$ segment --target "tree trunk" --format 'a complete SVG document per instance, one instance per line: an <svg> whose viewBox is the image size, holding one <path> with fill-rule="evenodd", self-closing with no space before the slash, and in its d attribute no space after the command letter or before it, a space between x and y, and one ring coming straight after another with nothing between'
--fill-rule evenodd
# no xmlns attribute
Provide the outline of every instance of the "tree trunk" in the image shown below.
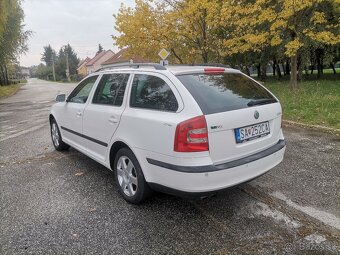
<svg viewBox="0 0 340 255"><path fill-rule="evenodd" d="M260 78L261 76L261 64L258 64L257 67L257 77Z"/></svg>
<svg viewBox="0 0 340 255"><path fill-rule="evenodd" d="M280 68L280 64L278 63L276 66L277 76L278 74L278 79L281 79L282 76Z"/></svg>
<svg viewBox="0 0 340 255"><path fill-rule="evenodd" d="M283 75L287 75L286 70L284 63L280 64L282 65Z"/></svg>
<svg viewBox="0 0 340 255"><path fill-rule="evenodd" d="M202 54L203 61L205 64L208 63L208 53L205 51L203 51Z"/></svg>
<svg viewBox="0 0 340 255"><path fill-rule="evenodd" d="M274 60L272 66L273 72L273 76L275 76L276 68L276 60Z"/></svg>
<svg viewBox="0 0 340 255"><path fill-rule="evenodd" d="M245 68L246 75L247 74L249 77L250 75L250 71L247 65Z"/></svg>
<svg viewBox="0 0 340 255"><path fill-rule="evenodd" d="M301 57L299 54L297 61L297 66L298 74L297 72L298 80L301 81L302 81L304 77L303 76L303 66L304 68Z"/></svg>
<svg viewBox="0 0 340 255"><path fill-rule="evenodd" d="M289 61L287 58L286 63L286 68L285 66L286 70L286 75L289 75L290 73L290 68Z"/></svg>
<svg viewBox="0 0 340 255"><path fill-rule="evenodd" d="M266 79L266 77L267 65L263 65L261 69L261 77L260 75L261 81L265 81Z"/></svg>
<svg viewBox="0 0 340 255"><path fill-rule="evenodd" d="M1 65L0 66L0 84L1 86L5 85L4 82L4 78L3 69Z"/></svg>
<svg viewBox="0 0 340 255"><path fill-rule="evenodd" d="M297 55L291 57L291 65L290 82L290 86L294 91L297 87Z"/></svg>
<svg viewBox="0 0 340 255"><path fill-rule="evenodd" d="M317 58L317 78L319 79L321 75L321 60L319 55Z"/></svg>
<svg viewBox="0 0 340 255"><path fill-rule="evenodd" d="M9 85L8 73L6 63L4 66L4 72L5 78L4 76L5 80L5 85Z"/></svg>
<svg viewBox="0 0 340 255"><path fill-rule="evenodd" d="M334 64L332 63L330 63L330 65L332 69L334 74L336 74L336 70Z"/></svg>

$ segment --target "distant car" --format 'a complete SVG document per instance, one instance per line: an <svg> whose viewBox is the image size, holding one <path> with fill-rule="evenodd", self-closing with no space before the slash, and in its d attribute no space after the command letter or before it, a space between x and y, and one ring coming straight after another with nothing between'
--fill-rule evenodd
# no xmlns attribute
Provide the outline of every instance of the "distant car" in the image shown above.
<svg viewBox="0 0 340 255"><path fill-rule="evenodd" d="M125 66L118 65L94 73L83 79L68 97L61 95L56 96L58 103L53 105L49 116L52 140L55 148L60 151L68 149L70 145L113 171L116 179L119 191L126 201L137 204L142 202L155 190L182 196L193 195L201 196L245 182L264 174L283 160L285 149L285 142L281 127L282 112L280 103L276 97L258 82L235 69L211 66L164 66L157 64L133 64Z"/></svg>

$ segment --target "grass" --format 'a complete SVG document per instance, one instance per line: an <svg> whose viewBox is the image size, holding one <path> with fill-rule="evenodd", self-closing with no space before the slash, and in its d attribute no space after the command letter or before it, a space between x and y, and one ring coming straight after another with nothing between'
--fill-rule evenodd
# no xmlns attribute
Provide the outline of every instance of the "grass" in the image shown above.
<svg viewBox="0 0 340 255"><path fill-rule="evenodd" d="M13 95L20 89L20 87L24 85L24 83L17 83L19 84L15 84L4 86L0 86L0 99L1 99L12 96Z"/></svg>
<svg viewBox="0 0 340 255"><path fill-rule="evenodd" d="M307 80L299 83L299 87L295 92L290 88L288 80L282 81L268 80L263 84L276 95L281 102L283 109L284 119L308 124L325 126L331 128L340 129L340 74L333 75L324 75L323 79L317 80Z"/></svg>

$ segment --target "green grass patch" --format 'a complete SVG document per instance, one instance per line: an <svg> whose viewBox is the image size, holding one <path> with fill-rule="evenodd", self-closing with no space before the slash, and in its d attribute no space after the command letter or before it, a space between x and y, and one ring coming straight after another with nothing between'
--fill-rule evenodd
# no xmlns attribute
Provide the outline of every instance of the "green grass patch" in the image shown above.
<svg viewBox="0 0 340 255"><path fill-rule="evenodd" d="M327 79L313 80L307 80L299 83L299 88L294 92L289 86L289 81L280 81L268 80L263 84L278 97L282 104L284 119L295 121L308 124L319 125L333 128L340 129L340 75L327 75Z"/></svg>
<svg viewBox="0 0 340 255"><path fill-rule="evenodd" d="M0 99L1 99L14 95L20 88L20 87L24 85L23 83L19 83L17 84L8 85L4 86L0 86Z"/></svg>

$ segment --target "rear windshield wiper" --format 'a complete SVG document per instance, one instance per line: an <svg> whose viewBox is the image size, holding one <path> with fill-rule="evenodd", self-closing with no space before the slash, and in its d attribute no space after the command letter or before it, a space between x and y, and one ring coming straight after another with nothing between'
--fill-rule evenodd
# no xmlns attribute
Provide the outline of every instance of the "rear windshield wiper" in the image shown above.
<svg viewBox="0 0 340 255"><path fill-rule="evenodd" d="M272 103L274 103L277 101L273 98L269 99L266 99L252 100L247 103L247 106L251 107L249 106L260 105Z"/></svg>

